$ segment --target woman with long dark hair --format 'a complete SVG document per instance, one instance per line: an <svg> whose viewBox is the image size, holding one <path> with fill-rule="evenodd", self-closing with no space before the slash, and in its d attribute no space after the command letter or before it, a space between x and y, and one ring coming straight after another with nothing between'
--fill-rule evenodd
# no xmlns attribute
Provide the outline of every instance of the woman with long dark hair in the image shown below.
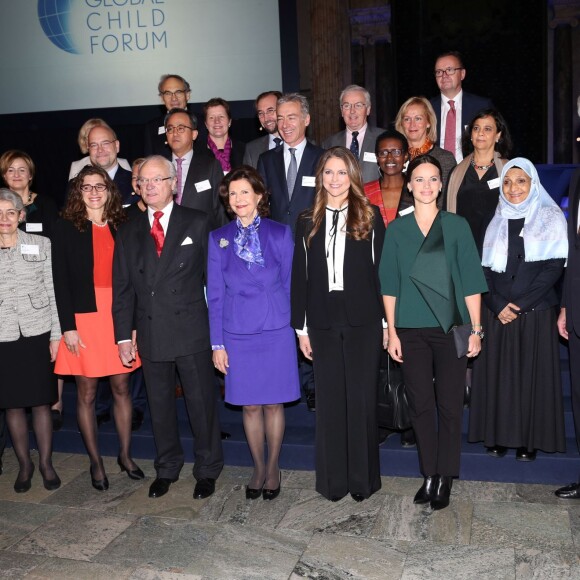
<svg viewBox="0 0 580 580"><path fill-rule="evenodd" d="M93 487L101 492L109 488L109 484L99 451L95 410L95 400L99 378L108 375L113 396L115 421L120 444L118 465L132 479L141 479L145 476L133 461L130 455L132 408L129 386L129 372L141 365L139 360L133 362L132 368L125 367L120 361L114 335L112 315L112 264L116 229L126 219L117 187L104 170L95 166L86 166L73 181L61 219L56 223L54 231L54 275L56 300L63 337L56 361L55 372L61 375L74 375L78 389L77 402L77 420L90 460L90 474Z"/></svg>
<svg viewBox="0 0 580 580"><path fill-rule="evenodd" d="M377 386L381 346L383 335L381 321L383 316L378 277L378 267L385 228L378 208L371 206L364 193L360 169L352 153L344 147L333 147L321 155L316 172L316 193L313 208L302 215L297 222L291 286L292 323L299 336L300 349L306 358L313 360L317 397L316 424L316 490L331 501L339 501L349 492L356 502L365 499L381 488L378 443L377 412Z"/></svg>

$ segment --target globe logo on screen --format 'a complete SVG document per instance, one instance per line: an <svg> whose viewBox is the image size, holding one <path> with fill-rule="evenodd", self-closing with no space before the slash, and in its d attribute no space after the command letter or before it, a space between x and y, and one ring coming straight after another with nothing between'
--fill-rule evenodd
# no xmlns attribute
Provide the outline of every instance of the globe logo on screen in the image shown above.
<svg viewBox="0 0 580 580"><path fill-rule="evenodd" d="M72 0L38 0L38 15L41 26L45 34L52 43L59 48L67 52L74 54L80 54L75 46L70 31L69 26Z"/></svg>

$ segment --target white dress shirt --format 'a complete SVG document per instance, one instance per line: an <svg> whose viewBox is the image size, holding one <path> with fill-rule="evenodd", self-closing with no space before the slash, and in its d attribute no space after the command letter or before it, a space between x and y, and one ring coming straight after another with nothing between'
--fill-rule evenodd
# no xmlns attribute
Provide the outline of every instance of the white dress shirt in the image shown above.
<svg viewBox="0 0 580 580"><path fill-rule="evenodd" d="M191 149L182 157L183 161L181 165L182 169L182 178L181 182L182 190L184 188L186 181L190 165L194 154L193 149ZM177 166L176 159L179 157L172 153L172 161L177 171ZM180 191L179 194L182 195L183 191Z"/></svg>
<svg viewBox="0 0 580 580"><path fill-rule="evenodd" d="M329 291L344 291L344 279L343 274L346 234L346 222L348 205L344 205L339 211L337 228L335 233L333 226L333 217L335 209L327 206L326 214L325 241L327 268L328 273Z"/></svg>
<svg viewBox="0 0 580 580"><path fill-rule="evenodd" d="M359 153L362 148L362 146L368 125L366 122L363 127L358 130L357 140L359 145ZM352 142L352 133L353 133L350 129L346 128L346 145L345 143L346 148L350 150Z"/></svg>
<svg viewBox="0 0 580 580"><path fill-rule="evenodd" d="M162 209L163 215L159 220L164 232L165 236L167 236L167 230L170 217L173 208L174 202L170 200L170 203ZM149 206L148 206L147 210L149 222L150 226L152 227L154 219L154 214L157 210Z"/></svg>
<svg viewBox="0 0 580 580"><path fill-rule="evenodd" d="M295 150L295 157L296 157L298 172L299 170L302 156L307 143L306 137L302 142L294 146ZM289 146L284 142L283 147L284 157L285 173L286 176L288 172L288 168L290 164L291 157L291 153L289 151Z"/></svg>

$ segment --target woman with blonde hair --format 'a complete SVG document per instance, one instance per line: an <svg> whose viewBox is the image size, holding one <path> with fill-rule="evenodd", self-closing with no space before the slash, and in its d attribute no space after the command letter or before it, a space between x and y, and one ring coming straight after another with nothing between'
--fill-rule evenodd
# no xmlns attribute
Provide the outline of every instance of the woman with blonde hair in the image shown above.
<svg viewBox="0 0 580 580"><path fill-rule="evenodd" d="M409 144L409 161L413 161L418 156L428 154L437 160L441 167L442 192L445 193L451 171L456 165L455 157L449 152L436 145L437 137L437 118L432 106L427 98L417 95L406 100L400 108L395 119L395 129L406 136ZM407 195L406 203L412 203L411 197ZM441 196L439 202L443 201Z"/></svg>
<svg viewBox="0 0 580 580"><path fill-rule="evenodd" d="M377 385L381 347L384 338L382 328L383 309L381 301L378 270L385 228L378 208L371 205L365 195L359 166L351 152L343 147L333 147L320 157L316 173L316 193L313 208L303 213L297 222L291 286L292 324L299 336L299 346L305 357L313 361L317 396L316 423L316 490L331 501L339 501L349 492L355 501L361 502L381 488L378 443L377 411Z"/></svg>

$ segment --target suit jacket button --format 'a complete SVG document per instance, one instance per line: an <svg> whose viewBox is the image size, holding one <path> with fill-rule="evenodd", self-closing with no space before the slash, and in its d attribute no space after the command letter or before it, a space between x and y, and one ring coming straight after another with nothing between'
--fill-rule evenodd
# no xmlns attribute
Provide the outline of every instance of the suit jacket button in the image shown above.
<svg viewBox="0 0 580 580"><path fill-rule="evenodd" d="M151 294L151 296L154 296L155 295L155 291L152 291Z"/></svg>
<svg viewBox="0 0 580 580"><path fill-rule="evenodd" d="M184 264L185 263L180 263L179 266L179 268L183 268Z"/></svg>

